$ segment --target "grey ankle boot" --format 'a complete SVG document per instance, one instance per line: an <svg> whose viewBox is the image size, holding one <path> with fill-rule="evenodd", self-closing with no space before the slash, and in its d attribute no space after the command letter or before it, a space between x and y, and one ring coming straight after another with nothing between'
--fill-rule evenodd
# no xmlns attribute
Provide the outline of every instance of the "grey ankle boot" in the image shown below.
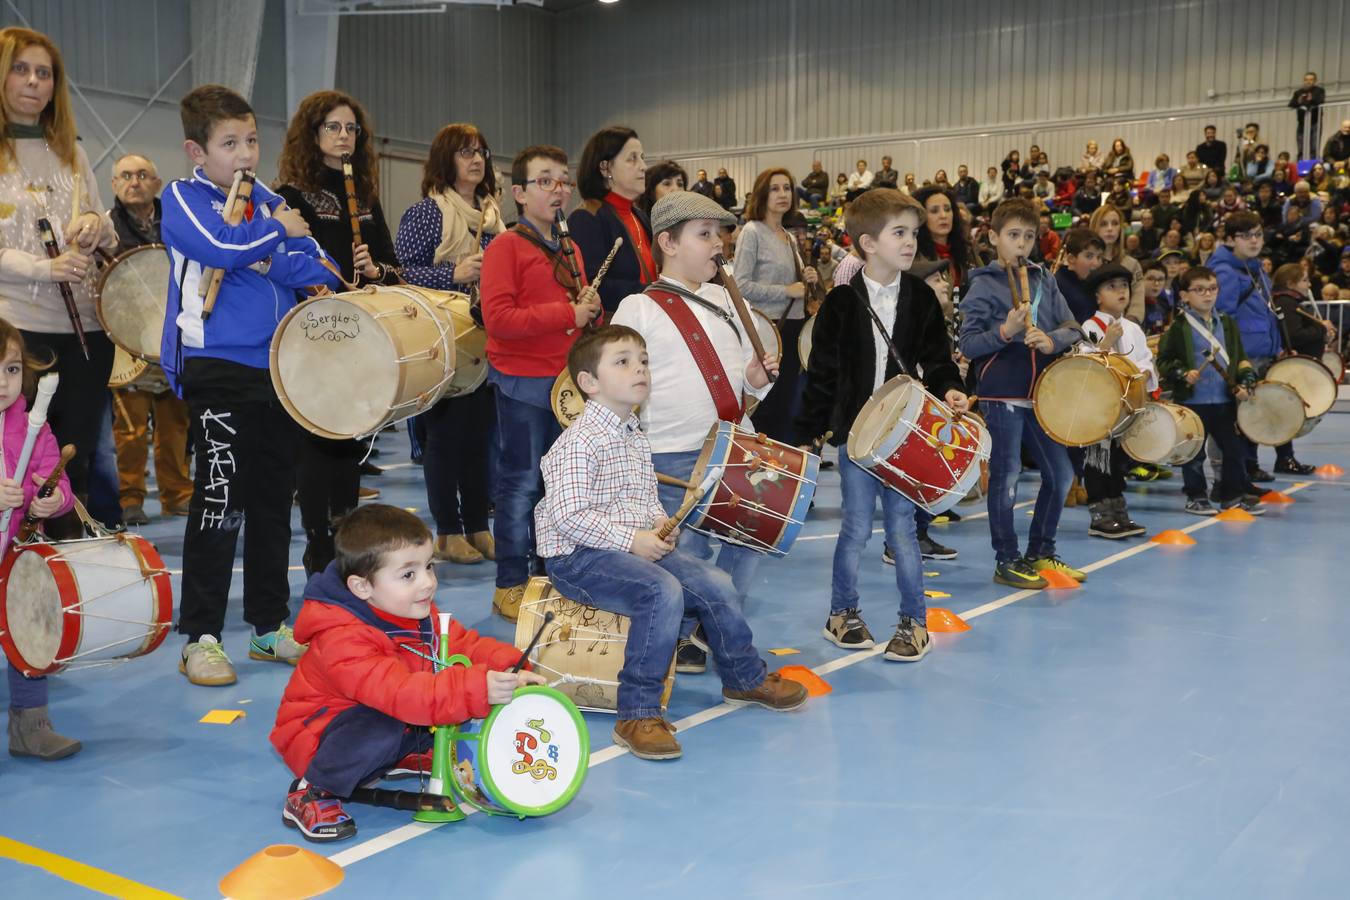
<svg viewBox="0 0 1350 900"><path fill-rule="evenodd" d="M1112 513L1120 529L1122 536L1129 537L1137 536L1146 533L1146 528L1133 520L1129 515L1126 499L1122 496L1107 501L1110 505Z"/></svg>
<svg viewBox="0 0 1350 900"><path fill-rule="evenodd" d="M54 732L46 706L30 708L10 708L8 725L9 753L16 757L32 757L48 761L62 759L78 753L82 747L80 742Z"/></svg>

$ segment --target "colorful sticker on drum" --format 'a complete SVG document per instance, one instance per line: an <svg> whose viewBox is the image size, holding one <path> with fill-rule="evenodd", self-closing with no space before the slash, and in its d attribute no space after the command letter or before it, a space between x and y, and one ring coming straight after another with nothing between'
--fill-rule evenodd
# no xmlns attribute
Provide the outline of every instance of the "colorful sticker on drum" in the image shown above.
<svg viewBox="0 0 1350 900"><path fill-rule="evenodd" d="M974 452L978 450L979 441L973 432L962 422L953 420L947 417L947 409L929 401L927 412L936 419L930 426L930 433L924 436L928 443L939 451L943 458L949 461L955 458L957 449L968 452Z"/></svg>

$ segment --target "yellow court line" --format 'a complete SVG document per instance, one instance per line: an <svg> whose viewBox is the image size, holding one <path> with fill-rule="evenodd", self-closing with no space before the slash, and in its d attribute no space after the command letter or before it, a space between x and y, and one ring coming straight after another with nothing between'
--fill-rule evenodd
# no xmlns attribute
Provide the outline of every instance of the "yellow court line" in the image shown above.
<svg viewBox="0 0 1350 900"><path fill-rule="evenodd" d="M0 857L40 868L57 877L95 892L128 900L183 900L176 895L153 888L112 873L20 842L0 834Z"/></svg>

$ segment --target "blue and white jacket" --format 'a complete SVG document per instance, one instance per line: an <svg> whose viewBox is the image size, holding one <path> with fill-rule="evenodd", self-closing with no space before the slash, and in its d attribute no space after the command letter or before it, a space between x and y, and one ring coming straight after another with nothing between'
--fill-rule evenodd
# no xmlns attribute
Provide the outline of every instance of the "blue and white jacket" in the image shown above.
<svg viewBox="0 0 1350 900"><path fill-rule="evenodd" d="M255 368L268 369L270 341L279 322L297 303L297 290L318 284L341 290L337 276L319 261L328 258L313 238L287 238L284 226L271 216L285 201L261 183L256 183L252 191L253 216L235 227L225 224L223 213L227 192L214 184L197 167L192 177L173 181L162 195L161 235L170 258L171 276L161 349L161 365L175 393L183 395L180 378L185 361L198 356L222 359ZM204 266L226 270L211 317L203 321L199 287Z"/></svg>

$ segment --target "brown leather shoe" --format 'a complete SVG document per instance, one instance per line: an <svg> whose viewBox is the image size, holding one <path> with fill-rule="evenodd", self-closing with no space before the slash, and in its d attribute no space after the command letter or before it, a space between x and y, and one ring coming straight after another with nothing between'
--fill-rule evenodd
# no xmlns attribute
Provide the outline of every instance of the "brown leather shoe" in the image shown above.
<svg viewBox="0 0 1350 900"><path fill-rule="evenodd" d="M494 593L493 602L493 610L509 621L513 622L517 620L520 607L527 584L524 583L505 588L497 588Z"/></svg>
<svg viewBox="0 0 1350 900"><path fill-rule="evenodd" d="M486 559L491 560L495 560L495 541L490 531L481 531L469 535L468 540L471 545Z"/></svg>
<svg viewBox="0 0 1350 900"><path fill-rule="evenodd" d="M620 720L613 729L613 738L616 744L626 748L636 757L649 760L662 760L675 759L682 756L682 750L674 735L675 729L673 725L662 718L646 718L642 719Z"/></svg>
<svg viewBox="0 0 1350 900"><path fill-rule="evenodd" d="M733 691L723 687L722 695L725 701L738 706L756 704L775 711L786 711L798 708L806 702L808 696L806 688L797 682L781 678L777 673L769 673L761 685L748 691Z"/></svg>
<svg viewBox="0 0 1350 900"><path fill-rule="evenodd" d="M482 554L470 544L464 535L460 534L453 535L437 535L435 543L434 555L437 559L463 565L481 563L484 558Z"/></svg>

